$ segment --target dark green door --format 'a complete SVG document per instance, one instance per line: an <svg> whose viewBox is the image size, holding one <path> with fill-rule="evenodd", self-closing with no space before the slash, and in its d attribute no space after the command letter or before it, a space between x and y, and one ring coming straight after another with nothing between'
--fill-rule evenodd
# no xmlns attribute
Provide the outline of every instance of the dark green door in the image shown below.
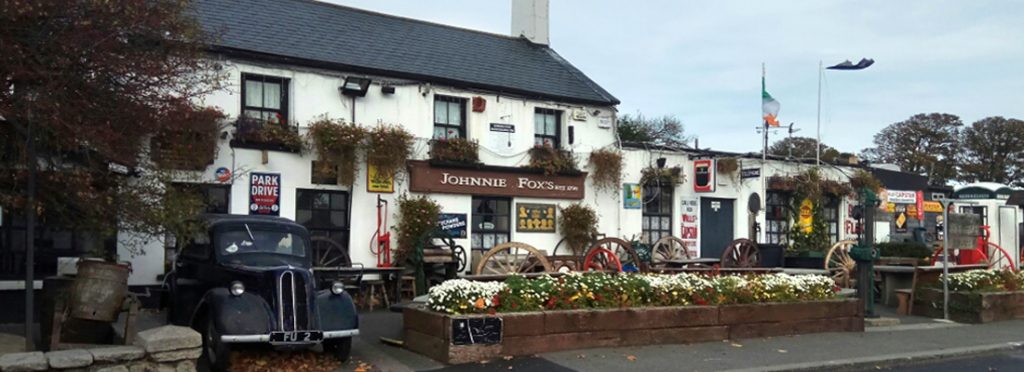
<svg viewBox="0 0 1024 372"><path fill-rule="evenodd" d="M700 221L700 227L701 257L710 258L720 258L725 248L734 238L734 213L735 199L712 198L704 197L701 198Z"/></svg>

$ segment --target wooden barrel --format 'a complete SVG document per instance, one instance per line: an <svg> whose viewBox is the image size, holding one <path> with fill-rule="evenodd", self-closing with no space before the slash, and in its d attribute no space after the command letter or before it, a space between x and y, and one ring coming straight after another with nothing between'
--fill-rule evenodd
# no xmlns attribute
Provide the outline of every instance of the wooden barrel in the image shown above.
<svg viewBox="0 0 1024 372"><path fill-rule="evenodd" d="M130 272L130 267L126 264L112 263L99 260L81 259L78 264L77 275L72 286L73 290L69 299L70 316L74 318L110 322L116 321L121 309L128 290L127 280Z"/></svg>

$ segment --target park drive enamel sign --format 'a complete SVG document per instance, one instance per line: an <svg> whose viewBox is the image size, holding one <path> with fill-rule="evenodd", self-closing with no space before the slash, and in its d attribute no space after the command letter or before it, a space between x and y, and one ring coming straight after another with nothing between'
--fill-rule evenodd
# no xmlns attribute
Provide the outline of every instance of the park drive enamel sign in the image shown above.
<svg viewBox="0 0 1024 372"><path fill-rule="evenodd" d="M256 215L279 216L280 212L281 175L274 173L264 173L252 172L250 175L250 186L249 215Z"/></svg>

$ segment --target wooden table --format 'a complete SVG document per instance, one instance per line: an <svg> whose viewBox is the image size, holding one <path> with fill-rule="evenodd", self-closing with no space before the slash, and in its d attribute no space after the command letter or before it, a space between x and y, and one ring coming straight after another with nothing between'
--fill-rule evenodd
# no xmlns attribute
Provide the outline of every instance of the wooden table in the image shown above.
<svg viewBox="0 0 1024 372"><path fill-rule="evenodd" d="M313 267L314 274L319 273L329 273L336 277L343 276L358 276L361 283L363 275L379 275L387 288L390 284L394 289L393 297L395 302L401 301L402 283L401 276L405 269L404 267Z"/></svg>
<svg viewBox="0 0 1024 372"><path fill-rule="evenodd" d="M566 274L562 272L543 272L539 273L530 273L508 274L487 274L465 275L460 278L476 281L502 281L513 275L521 276L527 278L535 278L546 275L553 277L558 277Z"/></svg>
<svg viewBox="0 0 1024 372"><path fill-rule="evenodd" d="M657 264L662 265L671 268L680 268L687 267L691 265L712 265L719 264L721 260L717 258L691 258L689 259L672 259L662 260Z"/></svg>
<svg viewBox="0 0 1024 372"><path fill-rule="evenodd" d="M898 289L908 289L915 290L919 284L937 282L943 271L943 266L908 266L886 265L875 265L874 271L882 275L882 284L883 304L887 306L893 306L897 303L895 292ZM981 269L988 269L987 265L983 264L961 265L951 265L947 266L950 273Z"/></svg>

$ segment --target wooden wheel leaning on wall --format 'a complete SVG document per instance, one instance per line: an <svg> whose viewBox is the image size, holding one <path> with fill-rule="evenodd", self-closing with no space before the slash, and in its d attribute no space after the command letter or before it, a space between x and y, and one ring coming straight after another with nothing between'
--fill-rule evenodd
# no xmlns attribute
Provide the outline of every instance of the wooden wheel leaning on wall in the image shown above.
<svg viewBox="0 0 1024 372"><path fill-rule="evenodd" d="M473 271L473 275L491 274L506 275L519 273L552 272L552 266L543 254L534 247L524 243L516 242L507 242L495 246L486 252L481 258L480 262Z"/></svg>

